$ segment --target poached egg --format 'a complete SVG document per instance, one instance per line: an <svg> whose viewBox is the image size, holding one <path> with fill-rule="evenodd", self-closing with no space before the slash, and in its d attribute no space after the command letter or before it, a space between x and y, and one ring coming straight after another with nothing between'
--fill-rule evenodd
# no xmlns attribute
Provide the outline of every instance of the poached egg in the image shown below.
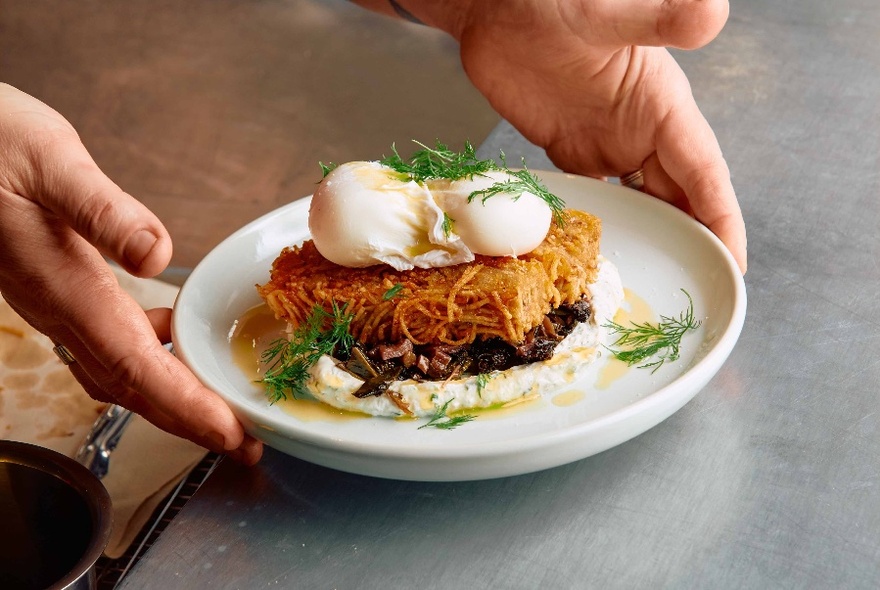
<svg viewBox="0 0 880 590"><path fill-rule="evenodd" d="M484 200L481 196L468 200L472 193L512 179L506 171L493 171L454 181L441 179L418 183L377 162L358 161L342 164L327 174L313 195L309 215L309 228L316 247L322 256L339 265L350 267L364 267L385 262L400 271L413 269L448 266L472 261L475 254L491 256L517 256L530 252L542 242L550 227L552 212L547 203L529 191L517 194L500 193Z"/></svg>

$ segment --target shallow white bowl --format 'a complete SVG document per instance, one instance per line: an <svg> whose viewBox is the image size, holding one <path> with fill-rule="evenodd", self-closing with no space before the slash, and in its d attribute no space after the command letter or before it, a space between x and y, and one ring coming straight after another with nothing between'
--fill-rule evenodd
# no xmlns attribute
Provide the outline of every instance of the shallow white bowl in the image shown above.
<svg viewBox="0 0 880 590"><path fill-rule="evenodd" d="M619 267L624 286L646 301L657 314L676 316L687 307L684 289L693 297L695 313L704 324L683 341L681 358L653 372L633 368L604 388L596 388L609 355L595 364L582 379L564 389L584 392L582 401L562 408L546 401L524 411L492 418L482 416L454 430L417 429L420 423L377 418L344 421L302 420L267 401L260 386L250 381L234 362L229 340L230 326L247 310L260 303L254 285L268 281L271 264L282 248L308 239L308 198L301 199L257 219L222 242L199 264L183 286L175 303L172 327L176 353L204 383L227 401L250 434L283 452L314 463L350 472L389 478L442 481L480 479L521 474L565 464L611 448L653 427L687 403L721 367L738 339L745 317L746 297L743 279L733 258L717 238L702 225L670 205L630 189L592 179L552 172L537 172L549 189L565 200L568 206L589 211L603 220L602 252Z"/></svg>

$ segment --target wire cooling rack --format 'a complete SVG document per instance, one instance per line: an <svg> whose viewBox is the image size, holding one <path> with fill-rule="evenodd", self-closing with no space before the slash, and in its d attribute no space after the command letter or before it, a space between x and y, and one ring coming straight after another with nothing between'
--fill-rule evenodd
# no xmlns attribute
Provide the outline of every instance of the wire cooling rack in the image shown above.
<svg viewBox="0 0 880 590"><path fill-rule="evenodd" d="M147 523L129 547L123 556L113 559L101 557L96 564L96 590L114 590L129 571L148 550L217 466L223 456L215 453L208 453L205 457L175 488L153 513Z"/></svg>

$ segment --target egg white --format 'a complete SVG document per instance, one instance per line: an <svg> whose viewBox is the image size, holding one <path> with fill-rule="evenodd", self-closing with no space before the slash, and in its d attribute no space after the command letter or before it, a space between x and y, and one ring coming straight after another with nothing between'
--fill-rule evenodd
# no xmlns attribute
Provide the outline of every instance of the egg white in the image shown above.
<svg viewBox="0 0 880 590"><path fill-rule="evenodd" d="M339 166L326 176L313 195L309 213L309 229L316 247L323 257L339 265L354 268L384 263L400 270L446 266L472 261L475 257L456 233L444 231L444 212L439 208L430 192L424 185L411 181L404 181L391 169L376 162L349 162Z"/></svg>

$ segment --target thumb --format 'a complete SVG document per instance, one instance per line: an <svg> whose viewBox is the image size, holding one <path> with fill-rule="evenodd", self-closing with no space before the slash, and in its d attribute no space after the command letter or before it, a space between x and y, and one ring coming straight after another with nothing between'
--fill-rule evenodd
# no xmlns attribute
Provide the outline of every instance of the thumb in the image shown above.
<svg viewBox="0 0 880 590"><path fill-rule="evenodd" d="M744 274L747 268L747 242L745 225L730 177L730 173L715 135L693 100L669 114L657 133L657 155L663 167L684 192L695 217L710 229L729 249Z"/></svg>
<svg viewBox="0 0 880 590"><path fill-rule="evenodd" d="M170 236L160 220L144 205L123 191L101 171L75 133L49 131L60 136L49 142L44 142L35 148L38 152L31 161L36 163L34 172L37 180L32 185L35 194L25 195L51 211L105 255L115 261L132 274L145 277L154 276L164 270L171 258L172 248Z"/></svg>
<svg viewBox="0 0 880 590"><path fill-rule="evenodd" d="M142 204L124 192L101 171L88 152L70 123L49 106L9 85L0 84L0 143L8 146L4 166L0 166L1 184L15 193L41 205L66 223L106 256L113 259L131 273L141 276L153 276L164 270L171 258L171 242L169 234L158 218Z"/></svg>

